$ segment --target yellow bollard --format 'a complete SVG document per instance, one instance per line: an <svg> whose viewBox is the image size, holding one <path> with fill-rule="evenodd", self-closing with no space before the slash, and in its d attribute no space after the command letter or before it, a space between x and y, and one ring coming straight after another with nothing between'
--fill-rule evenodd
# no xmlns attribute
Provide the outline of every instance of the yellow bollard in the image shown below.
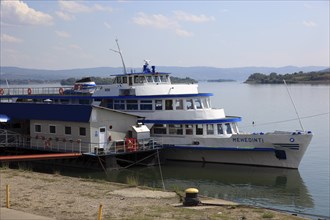
<svg viewBox="0 0 330 220"><path fill-rule="evenodd" d="M6 186L6 207L9 208L10 208L10 188L8 184Z"/></svg>
<svg viewBox="0 0 330 220"><path fill-rule="evenodd" d="M99 207L98 220L102 220L102 205L101 203Z"/></svg>

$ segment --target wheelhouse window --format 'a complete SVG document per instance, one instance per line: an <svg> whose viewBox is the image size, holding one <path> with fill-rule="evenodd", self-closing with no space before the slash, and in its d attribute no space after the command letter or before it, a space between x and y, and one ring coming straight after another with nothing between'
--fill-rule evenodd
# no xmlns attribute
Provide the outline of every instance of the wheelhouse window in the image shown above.
<svg viewBox="0 0 330 220"><path fill-rule="evenodd" d="M203 125L201 124L197 124L196 127L196 135L203 135Z"/></svg>
<svg viewBox="0 0 330 220"><path fill-rule="evenodd" d="M147 76L147 81L148 83L152 83L153 81L152 76Z"/></svg>
<svg viewBox="0 0 330 220"><path fill-rule="evenodd" d="M153 133L156 134L165 134L167 133L166 128L166 124L154 124L153 129Z"/></svg>
<svg viewBox="0 0 330 220"><path fill-rule="evenodd" d="M121 84L122 82L121 77L117 77L117 84Z"/></svg>
<svg viewBox="0 0 330 220"><path fill-rule="evenodd" d="M138 83L139 81L139 76L134 76L134 83Z"/></svg>
<svg viewBox="0 0 330 220"><path fill-rule="evenodd" d="M226 130L227 134L232 134L232 130L231 125L230 123L226 123L225 126L226 126Z"/></svg>
<svg viewBox="0 0 330 220"><path fill-rule="evenodd" d="M155 110L162 110L162 100L155 100Z"/></svg>
<svg viewBox="0 0 330 220"><path fill-rule="evenodd" d="M169 127L169 134L176 135L182 135L183 133L183 126L178 124L170 124Z"/></svg>
<svg viewBox="0 0 330 220"><path fill-rule="evenodd" d="M185 131L186 135L193 135L193 125L189 124L188 124L186 125L185 126Z"/></svg>
<svg viewBox="0 0 330 220"><path fill-rule="evenodd" d="M72 134L71 127L69 126L65 126L65 135L71 135Z"/></svg>
<svg viewBox="0 0 330 220"><path fill-rule="evenodd" d="M176 110L183 110L183 101L184 100L178 99L174 102L176 102L175 105L176 106Z"/></svg>
<svg viewBox="0 0 330 220"><path fill-rule="evenodd" d="M127 77L123 77L122 80L123 83L126 84L127 84Z"/></svg>
<svg viewBox="0 0 330 220"><path fill-rule="evenodd" d="M200 99L196 99L194 100L195 102L196 109L202 109L202 104Z"/></svg>
<svg viewBox="0 0 330 220"><path fill-rule="evenodd" d="M193 106L193 100L191 99L187 99L186 102L186 108L187 110L195 108Z"/></svg>
<svg viewBox="0 0 330 220"><path fill-rule="evenodd" d="M34 128L35 126L35 131L36 133L40 133L41 131L41 125L39 124L35 124Z"/></svg>
<svg viewBox="0 0 330 220"><path fill-rule="evenodd" d="M140 100L140 110L152 110L152 100Z"/></svg>
<svg viewBox="0 0 330 220"><path fill-rule="evenodd" d="M158 83L159 82L160 82L159 76L154 76L154 82Z"/></svg>
<svg viewBox="0 0 330 220"><path fill-rule="evenodd" d="M49 128L49 133L54 134L56 133L56 126L54 125L50 125Z"/></svg>
<svg viewBox="0 0 330 220"><path fill-rule="evenodd" d="M173 100L165 100L165 110L173 110Z"/></svg>
<svg viewBox="0 0 330 220"><path fill-rule="evenodd" d="M80 127L79 130L79 135L82 136L86 136L86 128L84 127Z"/></svg>
<svg viewBox="0 0 330 220"><path fill-rule="evenodd" d="M214 125L212 124L207 124L207 134L209 135L213 135L214 133Z"/></svg>
<svg viewBox="0 0 330 220"><path fill-rule="evenodd" d="M222 124L217 124L217 128L218 134L224 134Z"/></svg>
<svg viewBox="0 0 330 220"><path fill-rule="evenodd" d="M127 105L127 110L138 110L138 101L136 100L128 100L126 101Z"/></svg>

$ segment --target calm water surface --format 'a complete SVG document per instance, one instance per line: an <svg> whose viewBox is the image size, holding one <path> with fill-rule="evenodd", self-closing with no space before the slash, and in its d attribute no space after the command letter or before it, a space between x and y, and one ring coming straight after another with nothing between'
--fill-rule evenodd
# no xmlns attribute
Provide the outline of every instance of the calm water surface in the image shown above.
<svg viewBox="0 0 330 220"><path fill-rule="evenodd" d="M188 187L195 187L200 190L200 194L213 197L228 199L242 203L275 208L302 213L330 217L329 210L329 128L329 107L330 85L289 85L288 87L302 121L304 129L312 131L314 135L313 139L302 161L298 170L231 165L169 162L161 167L166 189L179 189L183 190ZM200 92L213 92L212 103L213 107L224 108L227 115L241 116L243 120L240 124L240 131L261 132L279 130L287 130L292 131L300 129L299 120L291 120L297 118L294 108L284 85L250 85L236 82L232 83L199 83ZM128 176L134 176L140 184L155 187L162 187L159 167L144 167L118 171L109 170L106 176L104 172L88 171L61 171L61 173L76 176L105 179L111 181L126 182Z"/></svg>

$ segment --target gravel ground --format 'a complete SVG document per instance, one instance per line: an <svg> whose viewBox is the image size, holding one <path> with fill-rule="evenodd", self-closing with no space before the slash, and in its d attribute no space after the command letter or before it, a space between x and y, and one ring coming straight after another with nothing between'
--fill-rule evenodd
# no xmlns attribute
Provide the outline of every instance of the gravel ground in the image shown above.
<svg viewBox="0 0 330 220"><path fill-rule="evenodd" d="M303 219L291 215L258 208L238 206L201 206L194 208L179 207L172 204L180 204L180 197L174 192L164 192L144 187L140 188L122 184L100 181L62 176L57 174L45 174L22 170L15 170L3 167L0 171L0 206L5 208L6 200L6 184L10 184L10 200L11 208L13 209L61 220L72 219L97 219L100 203L103 207L103 219L224 219L228 220L249 219Z"/></svg>

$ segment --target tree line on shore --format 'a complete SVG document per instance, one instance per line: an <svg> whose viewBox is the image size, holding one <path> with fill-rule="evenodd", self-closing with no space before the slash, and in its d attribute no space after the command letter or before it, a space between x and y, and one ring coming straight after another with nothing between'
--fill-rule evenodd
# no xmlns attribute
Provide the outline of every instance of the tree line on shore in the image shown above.
<svg viewBox="0 0 330 220"><path fill-rule="evenodd" d="M285 75L275 73L275 72L271 73L268 75L260 73L255 73L249 76L249 77L245 82L245 83L256 84L276 84L283 83L283 79L284 80L288 83L330 83L330 70L328 69L329 70L318 72L311 72L305 73L301 71L290 74L283 74Z"/></svg>

